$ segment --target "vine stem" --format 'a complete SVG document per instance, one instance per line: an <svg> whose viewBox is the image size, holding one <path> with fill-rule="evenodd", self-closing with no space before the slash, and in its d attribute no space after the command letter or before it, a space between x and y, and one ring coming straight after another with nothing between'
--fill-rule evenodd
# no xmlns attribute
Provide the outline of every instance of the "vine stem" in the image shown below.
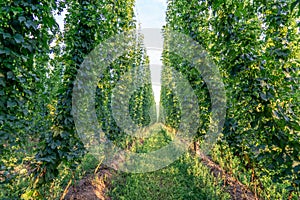
<svg viewBox="0 0 300 200"><path fill-rule="evenodd" d="M72 181L74 177L73 175L72 177L69 181L60 199L61 200L63 200L65 197L71 185Z"/></svg>
<svg viewBox="0 0 300 200"><path fill-rule="evenodd" d="M97 166L94 171L94 174L96 174L96 173L100 167L104 159L103 157L102 159Z"/></svg>

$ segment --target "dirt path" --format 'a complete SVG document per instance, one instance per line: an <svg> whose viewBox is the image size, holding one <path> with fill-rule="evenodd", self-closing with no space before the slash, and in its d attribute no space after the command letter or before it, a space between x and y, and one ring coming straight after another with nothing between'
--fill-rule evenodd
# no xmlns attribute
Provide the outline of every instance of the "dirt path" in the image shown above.
<svg viewBox="0 0 300 200"><path fill-rule="evenodd" d="M112 178L116 173L115 171L110 169L104 168L100 168L96 174L90 175L81 180L74 185L76 186L71 186L68 191L67 195L62 199L69 200L111 200L111 198L107 196L107 192L110 188L110 183ZM201 158L203 164L209 168L215 177L220 178L223 180L226 187L226 191L231 195L231 200L257 200L253 192L240 182L238 180L224 172L224 170L218 165L213 162L210 158L203 154L199 151L197 151L197 155Z"/></svg>
<svg viewBox="0 0 300 200"><path fill-rule="evenodd" d="M230 194L232 199L235 200L260 200L256 197L255 197L254 193L238 180L226 173L220 166L215 163L207 156L200 152L199 148L198 146L197 154L201 159L203 164L209 168L215 177L220 178L224 181L224 185L227 186L226 191Z"/></svg>
<svg viewBox="0 0 300 200"><path fill-rule="evenodd" d="M100 167L100 169L95 173L86 177L78 182L74 186L70 186L64 198L61 199L70 200L110 200L111 198L107 196L107 192L110 188L110 184L112 177L116 175L116 170ZM207 156L201 153L198 145L196 155L199 156L203 164L210 169L213 175L218 178L223 180L225 189L231 196L231 200L259 200L252 191L232 176L227 173L218 165L214 162ZM161 124L158 124L171 133L175 134L173 130ZM123 162L119 159L115 159L117 164L117 161Z"/></svg>
<svg viewBox="0 0 300 200"><path fill-rule="evenodd" d="M95 174L89 175L78 182L74 184L76 185L70 187L65 197L61 198L61 200L110 200L112 199L106 195L108 194L106 194L110 187L111 178L115 172L112 170L104 168L100 168L98 172Z"/></svg>
<svg viewBox="0 0 300 200"><path fill-rule="evenodd" d="M224 181L224 186L227 186L226 191L230 194L232 199L235 200L259 200L252 191L238 180L232 176L227 173L218 165L210 158L202 153L201 154L200 148L198 143L196 155L197 154L200 158L205 166L209 168L215 177L220 178ZM167 130L172 133L173 133L177 132L175 130L162 124L163 127Z"/></svg>

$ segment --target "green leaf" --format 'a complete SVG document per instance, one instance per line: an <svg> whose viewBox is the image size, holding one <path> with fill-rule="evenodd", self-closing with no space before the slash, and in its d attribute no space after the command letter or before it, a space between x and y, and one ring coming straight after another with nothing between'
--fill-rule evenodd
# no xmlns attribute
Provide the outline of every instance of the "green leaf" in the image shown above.
<svg viewBox="0 0 300 200"><path fill-rule="evenodd" d="M280 116L278 112L274 110L272 112L275 117L275 118L280 119Z"/></svg>
<svg viewBox="0 0 300 200"><path fill-rule="evenodd" d="M298 164L298 165L294 167L294 169L295 173L299 173L300 171L300 164Z"/></svg>
<svg viewBox="0 0 300 200"><path fill-rule="evenodd" d="M297 0L291 4L291 10L292 12L299 3L300 6L300 0Z"/></svg>
<svg viewBox="0 0 300 200"><path fill-rule="evenodd" d="M17 42L15 43L20 43L24 42L24 39L22 35L20 34L16 34L15 36L14 34L14 40Z"/></svg>
<svg viewBox="0 0 300 200"><path fill-rule="evenodd" d="M0 55L3 54L10 55L11 52L10 49L9 50L6 46L5 49L0 49Z"/></svg>
<svg viewBox="0 0 300 200"><path fill-rule="evenodd" d="M12 79L14 76L13 72L12 71L8 71L10 72L7 72L7 77L8 79Z"/></svg>
<svg viewBox="0 0 300 200"><path fill-rule="evenodd" d="M25 26L28 28L33 27L36 31L37 27L33 21L32 20L28 20L25 22Z"/></svg>
<svg viewBox="0 0 300 200"><path fill-rule="evenodd" d="M4 39L9 38L11 38L11 34L9 33L2 33Z"/></svg>
<svg viewBox="0 0 300 200"><path fill-rule="evenodd" d="M261 92L260 93L260 97L265 101L269 100L268 99L266 94Z"/></svg>
<svg viewBox="0 0 300 200"><path fill-rule="evenodd" d="M33 51L33 49L31 45L27 44L22 44L22 47L25 48L31 52Z"/></svg>
<svg viewBox="0 0 300 200"><path fill-rule="evenodd" d="M21 23L27 19L23 16L20 16L18 19L20 23Z"/></svg>
<svg viewBox="0 0 300 200"><path fill-rule="evenodd" d="M14 107L18 104L14 101L9 101L8 100L7 105L9 108Z"/></svg>
<svg viewBox="0 0 300 200"><path fill-rule="evenodd" d="M6 85L6 84L3 78L0 78L0 86L1 86L5 87Z"/></svg>
<svg viewBox="0 0 300 200"><path fill-rule="evenodd" d="M300 131L300 124L296 122L292 121L289 122L292 128L296 131Z"/></svg>

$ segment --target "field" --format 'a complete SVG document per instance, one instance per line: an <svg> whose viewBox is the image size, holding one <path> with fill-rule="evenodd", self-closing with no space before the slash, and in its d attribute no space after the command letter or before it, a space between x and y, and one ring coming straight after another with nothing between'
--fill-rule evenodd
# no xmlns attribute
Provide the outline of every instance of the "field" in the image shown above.
<svg viewBox="0 0 300 200"><path fill-rule="evenodd" d="M39 0L0 0L0 200L23 199L50 199L125 199L171 199L300 200L300 12L300 0L213 0ZM136 8L144 8L140 13Z"/></svg>

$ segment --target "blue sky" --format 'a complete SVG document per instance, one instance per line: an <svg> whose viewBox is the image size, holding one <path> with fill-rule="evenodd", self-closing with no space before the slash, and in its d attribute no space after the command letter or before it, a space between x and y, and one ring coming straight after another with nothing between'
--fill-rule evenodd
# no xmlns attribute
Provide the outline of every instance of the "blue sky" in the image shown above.
<svg viewBox="0 0 300 200"><path fill-rule="evenodd" d="M142 28L162 28L162 27L165 23L165 14L167 7L167 0L136 0L136 7L135 9L136 13L137 21L141 23Z"/></svg>

